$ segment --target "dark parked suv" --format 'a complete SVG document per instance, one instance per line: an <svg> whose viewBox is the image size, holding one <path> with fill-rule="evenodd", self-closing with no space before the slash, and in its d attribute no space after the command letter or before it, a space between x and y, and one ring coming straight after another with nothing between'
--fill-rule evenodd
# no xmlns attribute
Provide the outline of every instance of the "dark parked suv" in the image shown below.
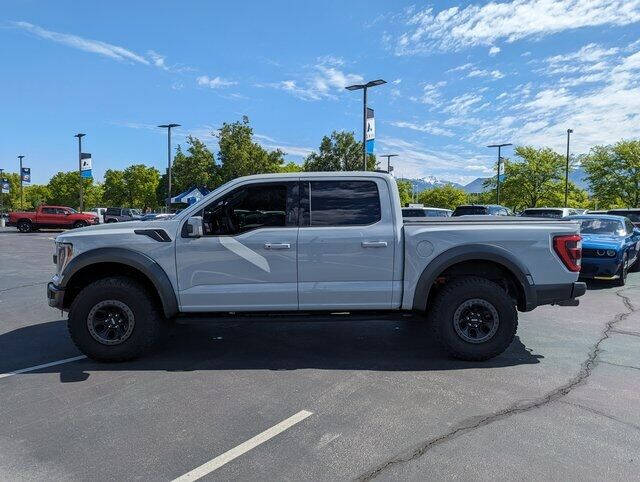
<svg viewBox="0 0 640 482"><path fill-rule="evenodd" d="M514 214L507 208L499 205L462 205L457 207L454 211L451 216L478 215L510 216Z"/></svg>
<svg viewBox="0 0 640 482"><path fill-rule="evenodd" d="M129 221L138 220L142 217L142 213L137 209L123 208L107 208L104 214L104 222L107 223L122 222Z"/></svg>
<svg viewBox="0 0 640 482"><path fill-rule="evenodd" d="M627 217L636 227L640 227L640 208L629 208L625 209L613 209L606 212L609 214Z"/></svg>

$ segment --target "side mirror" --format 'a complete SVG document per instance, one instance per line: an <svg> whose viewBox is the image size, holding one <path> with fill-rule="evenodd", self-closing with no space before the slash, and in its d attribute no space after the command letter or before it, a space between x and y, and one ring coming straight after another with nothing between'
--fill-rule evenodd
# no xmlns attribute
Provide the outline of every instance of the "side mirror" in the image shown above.
<svg viewBox="0 0 640 482"><path fill-rule="evenodd" d="M201 216L194 216L188 218L185 225L186 231L186 237L193 238L198 238L203 236L203 222Z"/></svg>

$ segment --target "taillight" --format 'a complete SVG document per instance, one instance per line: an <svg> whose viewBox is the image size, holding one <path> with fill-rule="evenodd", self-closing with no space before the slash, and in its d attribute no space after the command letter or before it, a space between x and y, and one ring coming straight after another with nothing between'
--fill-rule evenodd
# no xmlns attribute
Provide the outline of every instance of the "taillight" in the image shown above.
<svg viewBox="0 0 640 482"><path fill-rule="evenodd" d="M553 245L555 251L569 271L575 272L579 272L581 268L582 251L581 244L581 236L577 234L570 235L565 235L555 236L553 239Z"/></svg>

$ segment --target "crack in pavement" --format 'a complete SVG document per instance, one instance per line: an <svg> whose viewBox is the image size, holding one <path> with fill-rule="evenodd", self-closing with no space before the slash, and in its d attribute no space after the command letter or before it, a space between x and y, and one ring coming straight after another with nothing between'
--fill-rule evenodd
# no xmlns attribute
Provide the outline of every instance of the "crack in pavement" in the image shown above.
<svg viewBox="0 0 640 482"><path fill-rule="evenodd" d="M0 293L22 288L36 286L46 284L49 282L45 281L43 282L39 282L22 285L17 286L4 289L0 289Z"/></svg>
<svg viewBox="0 0 640 482"><path fill-rule="evenodd" d="M605 412L596 409L577 403L565 401L558 402L570 406L576 407L589 412L603 417L616 422L633 429L640 431L640 425L625 421Z"/></svg>
<svg viewBox="0 0 640 482"><path fill-rule="evenodd" d="M477 416L462 422L444 434L420 443L417 447L403 453L392 458L366 473L359 476L355 480L362 481L372 480L394 465L403 464L419 458L434 447L440 445L460 436L497 421L547 405L564 397L581 384L591 375L597 359L602 350L600 346L605 340L609 338L616 324L620 323L636 311L630 299L622 294L622 292L633 287L628 287L617 291L616 295L621 298L625 307L628 311L616 314L613 318L606 323L600 337L591 348L577 375L563 385L534 400L521 400L515 402L503 410L484 415Z"/></svg>

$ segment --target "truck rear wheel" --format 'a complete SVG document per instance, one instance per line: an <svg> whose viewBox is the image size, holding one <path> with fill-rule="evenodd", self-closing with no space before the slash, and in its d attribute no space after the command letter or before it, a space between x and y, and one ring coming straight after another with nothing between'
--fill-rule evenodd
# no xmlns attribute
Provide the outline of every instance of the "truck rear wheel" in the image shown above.
<svg viewBox="0 0 640 482"><path fill-rule="evenodd" d="M514 302L501 286L487 279L476 277L464 277L452 281L444 285L438 293L430 310L430 318L435 324L436 335L440 343L449 354L458 359L473 361L487 360L501 354L512 342L517 329L517 313Z"/></svg>
<svg viewBox="0 0 640 482"><path fill-rule="evenodd" d="M33 226L31 222L28 220L20 220L17 224L17 228L20 232L25 233L31 232L33 230Z"/></svg>
<svg viewBox="0 0 640 482"><path fill-rule="evenodd" d="M112 362L130 360L140 356L159 341L166 325L165 320L148 291L139 283L127 277L113 277L99 280L89 285L78 294L71 305L68 321L68 329L72 339L78 348L88 357L99 361Z"/></svg>

